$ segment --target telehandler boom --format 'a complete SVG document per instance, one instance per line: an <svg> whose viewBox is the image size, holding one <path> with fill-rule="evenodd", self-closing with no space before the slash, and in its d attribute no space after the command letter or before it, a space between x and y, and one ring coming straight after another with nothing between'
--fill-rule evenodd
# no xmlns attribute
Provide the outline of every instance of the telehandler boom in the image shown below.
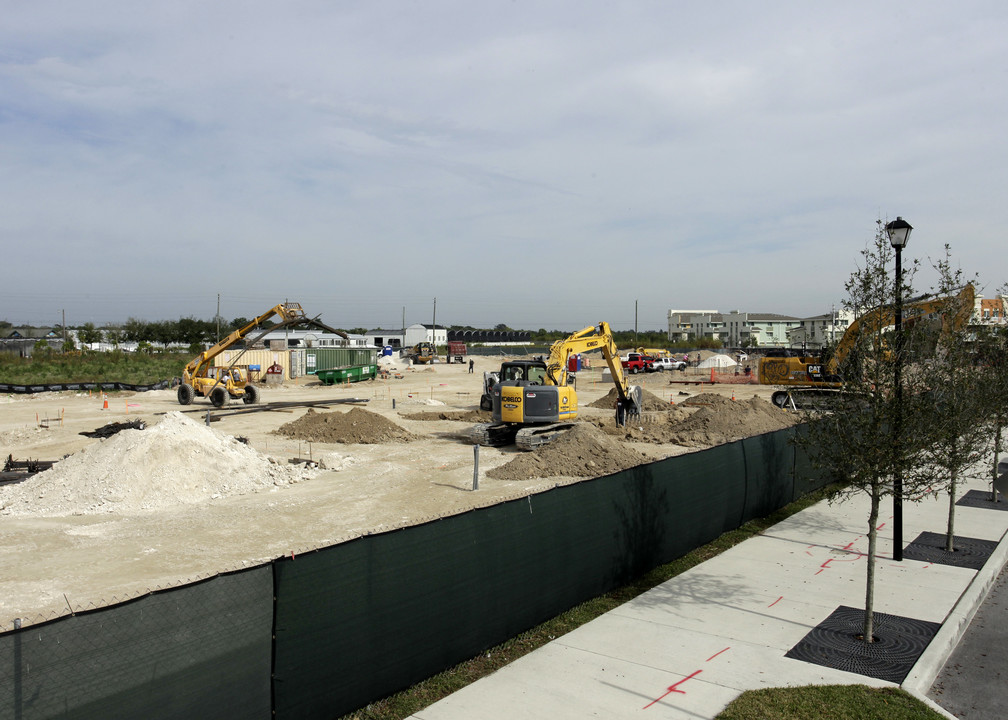
<svg viewBox="0 0 1008 720"><path fill-rule="evenodd" d="M278 328L300 325L311 325L346 338L346 333L329 327L315 318L308 318L299 303L285 302L275 306L195 357L183 369L181 383L178 387L177 398L180 405L189 405L197 395L207 397L215 407L222 407L232 398L241 398L245 404L255 404L259 398L259 392L242 370L232 365L226 368L212 367L213 360L223 352L245 338L254 330L262 328L262 323L276 315L281 319L279 323L263 330L252 342L259 340L265 334Z"/></svg>

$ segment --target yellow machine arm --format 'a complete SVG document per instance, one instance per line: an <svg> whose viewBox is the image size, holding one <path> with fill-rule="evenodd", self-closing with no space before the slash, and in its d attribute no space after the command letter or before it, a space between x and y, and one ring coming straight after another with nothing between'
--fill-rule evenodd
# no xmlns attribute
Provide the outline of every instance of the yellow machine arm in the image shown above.
<svg viewBox="0 0 1008 720"><path fill-rule="evenodd" d="M968 323L974 308L975 291L972 283L967 283L955 297L947 296L940 297L928 296L915 301L910 301L903 305L904 321L911 324L916 318L941 311L950 306L955 310L952 316L942 314L942 331L947 332L961 328ZM857 318L848 326L827 366L828 372L834 375L855 344L861 332L868 331L873 333L895 323L895 307L885 306L870 311Z"/></svg>
<svg viewBox="0 0 1008 720"><path fill-rule="evenodd" d="M260 327L262 323L276 315L281 318L281 325L289 325L308 320L299 303L288 302L277 305L248 323L243 327L235 331L190 361L183 370L183 382L190 382L192 377L204 374L216 356L247 336L250 332Z"/></svg>
<svg viewBox="0 0 1008 720"><path fill-rule="evenodd" d="M600 350L605 358L622 401L632 400L639 407L640 401L639 392L635 394L627 380L619 360L618 352L608 323L600 322L598 326L588 327L552 344L547 362L547 384L560 385L567 385L568 361L572 354Z"/></svg>

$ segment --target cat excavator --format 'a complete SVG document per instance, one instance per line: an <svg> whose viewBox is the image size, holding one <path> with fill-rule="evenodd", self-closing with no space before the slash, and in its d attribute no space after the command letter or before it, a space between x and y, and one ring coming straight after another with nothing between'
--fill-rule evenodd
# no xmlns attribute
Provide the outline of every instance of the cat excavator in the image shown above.
<svg viewBox="0 0 1008 720"><path fill-rule="evenodd" d="M554 343L547 358L508 361L501 365L497 381L488 387L494 422L479 424L470 429L469 438L475 444L498 447L514 443L522 450L531 450L545 444L572 427L578 411L577 395L568 370L568 362L572 354L602 350L617 390L616 421L622 427L629 418L641 416L642 388L629 385L623 372L610 327L605 321L596 326L591 326Z"/></svg>
<svg viewBox="0 0 1008 720"><path fill-rule="evenodd" d="M885 306L868 311L856 319L849 325L830 357L805 356L762 357L758 365L758 380L760 384L785 386L772 394L772 402L780 408L809 409L821 406L837 396L844 383L839 369L864 333L876 334L880 329L895 324L895 311L893 306ZM926 295L903 304L904 322L909 325L936 313L941 313L942 331L947 332L966 326L973 312L975 292L972 284L967 283L956 296L940 296ZM947 309L951 309L952 313L942 313Z"/></svg>

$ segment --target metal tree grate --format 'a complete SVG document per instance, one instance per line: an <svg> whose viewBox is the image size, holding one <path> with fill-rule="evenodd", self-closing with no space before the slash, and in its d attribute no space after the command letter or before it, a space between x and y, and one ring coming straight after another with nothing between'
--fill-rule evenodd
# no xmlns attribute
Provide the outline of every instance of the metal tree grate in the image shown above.
<svg viewBox="0 0 1008 720"><path fill-rule="evenodd" d="M796 645L786 653L786 657L896 683L903 681L938 630L940 624L876 612L874 616L874 643L866 643L862 640L864 615L863 610L841 605L825 620L812 630Z"/></svg>
<svg viewBox="0 0 1008 720"><path fill-rule="evenodd" d="M996 548L998 543L994 541L958 536L953 537L954 552L945 551L945 534L929 532L922 532L917 538L904 548L903 558L977 570L981 569Z"/></svg>
<svg viewBox="0 0 1008 720"><path fill-rule="evenodd" d="M1002 495L997 503L990 500L990 492L975 489L971 489L960 498L956 503L957 506L974 507L1008 511L1008 503Z"/></svg>

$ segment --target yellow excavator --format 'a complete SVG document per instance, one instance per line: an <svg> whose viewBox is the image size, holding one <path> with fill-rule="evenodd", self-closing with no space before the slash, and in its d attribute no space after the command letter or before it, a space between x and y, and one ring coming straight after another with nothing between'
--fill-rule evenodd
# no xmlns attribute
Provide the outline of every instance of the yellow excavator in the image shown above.
<svg viewBox="0 0 1008 720"><path fill-rule="evenodd" d="M616 420L619 425L625 425L629 417L640 417L642 394L640 386L630 386L623 371L609 325L603 321L597 326L589 327L553 344L547 359L516 360L503 363L498 374L498 381L488 388L494 421L474 426L468 435L474 444L498 447L514 443L521 449L530 450L545 444L572 426L578 410L577 394L573 385L569 384L568 361L572 354L601 350L609 368L618 393L616 405Z"/></svg>
<svg viewBox="0 0 1008 720"><path fill-rule="evenodd" d="M258 388L251 384L243 368L235 367L241 353L229 367L212 367L213 360L223 352L245 338L257 328L263 331L248 344L253 344L269 332L280 328L298 325L309 325L347 338L347 334L321 323L317 318L308 318L299 303L286 302L277 305L248 323L191 360L183 370L181 382L177 390L177 399L180 405L190 405L196 396L207 397L213 406L221 408L231 400L241 398L245 404L255 404L259 398ZM262 328L263 322L278 315L280 322L267 328Z"/></svg>
<svg viewBox="0 0 1008 720"><path fill-rule="evenodd" d="M850 324L830 357L800 356L762 357L758 365L759 384L785 386L772 394L772 402L779 407L802 409L814 407L817 403L835 396L843 385L843 379L839 373L839 368L850 353L860 336L866 332L873 334L895 322L894 306L884 306L865 313ZM926 296L903 303L904 322L909 325L935 313L941 313L942 330L946 332L966 326L973 312L975 292L972 284L968 283L956 296ZM946 308L954 309L951 314L942 313Z"/></svg>

